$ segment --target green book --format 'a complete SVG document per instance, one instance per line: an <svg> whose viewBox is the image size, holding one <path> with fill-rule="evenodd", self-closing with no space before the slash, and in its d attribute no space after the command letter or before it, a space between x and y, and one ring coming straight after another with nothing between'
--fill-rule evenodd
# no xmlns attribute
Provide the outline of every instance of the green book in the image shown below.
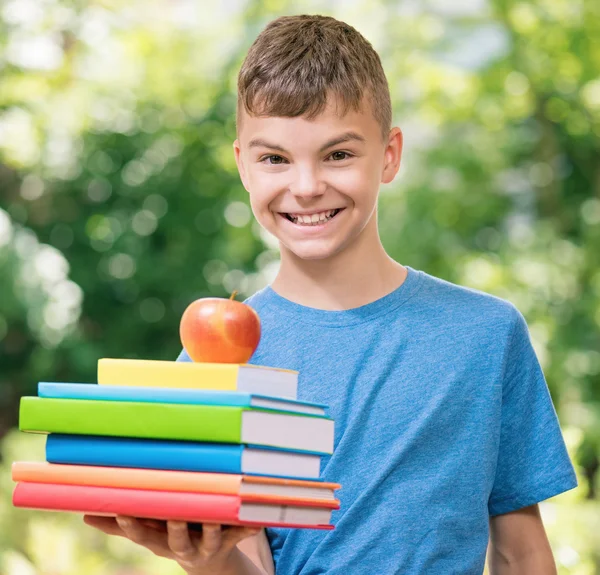
<svg viewBox="0 0 600 575"><path fill-rule="evenodd" d="M314 417L240 407L213 405L155 403L22 397L20 405L19 428L24 432L111 436L223 443L250 444L329 454L333 452L334 421L326 417Z"/></svg>

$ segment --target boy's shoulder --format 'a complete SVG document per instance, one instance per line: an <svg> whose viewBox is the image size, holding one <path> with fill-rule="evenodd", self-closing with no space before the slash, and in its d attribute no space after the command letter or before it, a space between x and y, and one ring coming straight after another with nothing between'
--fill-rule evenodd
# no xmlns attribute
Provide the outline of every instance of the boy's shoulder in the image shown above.
<svg viewBox="0 0 600 575"><path fill-rule="evenodd" d="M528 330L525 318L513 303L508 300L477 289L457 284L423 272L419 272L423 279L418 300L415 306L415 314L422 322L429 323L433 322L440 329L432 331L445 332L449 330L459 339L501 344L515 339L522 340L528 339Z"/></svg>
<svg viewBox="0 0 600 575"><path fill-rule="evenodd" d="M498 326L513 326L524 321L523 317L515 305L506 299L469 287L463 286L407 266L409 274L407 280L397 289L397 293L384 296L381 301L394 296L393 303L401 303L402 315L409 314L416 320L439 325L449 323L456 327L477 326L481 327ZM244 301L259 312L273 310L281 300L270 287L266 286ZM385 321L393 321L397 314L384 314ZM295 306L297 310L302 306Z"/></svg>
<svg viewBox="0 0 600 575"><path fill-rule="evenodd" d="M429 304L434 306L440 311L453 311L458 310L469 315L490 314L494 317L502 317L514 319L520 313L514 304L508 300L498 296L473 288L457 284L418 270L419 275L423 277L422 288L422 296Z"/></svg>
<svg viewBox="0 0 600 575"><path fill-rule="evenodd" d="M407 279L397 290L363 307L344 311L327 311L304 307L283 298L268 286L259 291L245 301L259 313L263 329L256 362L270 362L274 353L281 365L291 365L300 360L298 355L319 357L328 346L336 347L338 360L343 354L353 354L358 350L387 349L387 354L374 354L373 358L417 354L423 361L447 365L464 363L465 369L488 369L484 366L503 369L504 358L521 358L525 361L533 360L531 338L524 317L511 301L473 288L462 286L411 268Z"/></svg>

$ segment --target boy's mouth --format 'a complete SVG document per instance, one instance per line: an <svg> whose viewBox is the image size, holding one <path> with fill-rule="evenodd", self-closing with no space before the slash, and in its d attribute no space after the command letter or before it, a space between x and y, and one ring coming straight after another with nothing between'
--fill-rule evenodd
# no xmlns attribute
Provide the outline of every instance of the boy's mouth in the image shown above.
<svg viewBox="0 0 600 575"><path fill-rule="evenodd" d="M334 218L334 217L345 208L337 208L339 209L328 210L321 212L308 215L289 213L279 213L284 217L295 224L303 226L316 226L327 222Z"/></svg>

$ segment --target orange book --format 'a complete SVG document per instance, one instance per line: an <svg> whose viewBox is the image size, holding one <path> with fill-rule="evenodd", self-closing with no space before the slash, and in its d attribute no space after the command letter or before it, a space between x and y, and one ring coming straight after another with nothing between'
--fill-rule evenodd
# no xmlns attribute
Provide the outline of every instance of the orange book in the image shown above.
<svg viewBox="0 0 600 575"><path fill-rule="evenodd" d="M336 508L339 504L334 495L334 491L339 488L340 484L315 481L295 480L270 477L167 470L59 464L44 462L15 462L12 466L12 481L53 484L124 488L161 491L222 494L238 495L245 501L259 501L264 502L275 501L304 502L305 504Z"/></svg>

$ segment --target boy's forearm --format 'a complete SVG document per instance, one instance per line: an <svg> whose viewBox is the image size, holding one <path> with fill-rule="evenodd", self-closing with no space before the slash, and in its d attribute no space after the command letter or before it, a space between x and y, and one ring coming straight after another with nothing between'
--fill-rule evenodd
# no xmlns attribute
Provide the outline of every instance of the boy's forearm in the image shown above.
<svg viewBox="0 0 600 575"><path fill-rule="evenodd" d="M556 565L551 551L547 549L542 549L517 558L510 558L493 551L492 549L490 555L488 566L490 575L530 575L534 573L537 575L557 575Z"/></svg>
<svg viewBox="0 0 600 575"><path fill-rule="evenodd" d="M235 547L227 561L227 566L222 566L216 569L210 567L208 572L206 567L200 567L198 570L194 569L189 570L184 569L187 575L272 575L263 569L258 567L242 552Z"/></svg>
<svg viewBox="0 0 600 575"><path fill-rule="evenodd" d="M232 552L230 563L227 569L219 575L269 575L265 570L256 566L243 552L236 548Z"/></svg>

